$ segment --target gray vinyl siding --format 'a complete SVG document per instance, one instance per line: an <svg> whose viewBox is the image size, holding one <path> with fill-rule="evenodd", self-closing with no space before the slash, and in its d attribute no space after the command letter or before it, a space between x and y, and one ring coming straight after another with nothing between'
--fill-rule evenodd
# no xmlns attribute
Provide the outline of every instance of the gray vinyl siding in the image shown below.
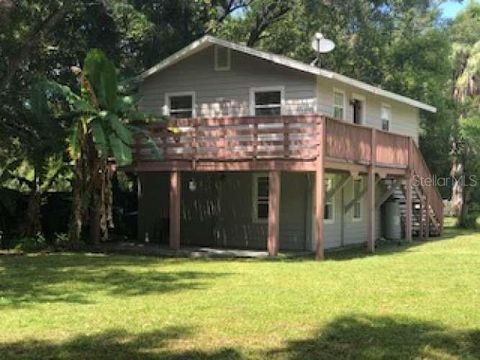
<svg viewBox="0 0 480 360"><path fill-rule="evenodd" d="M325 247L326 249L340 247L342 244L342 237L341 218L342 214L341 209L341 199L342 195L340 190L333 198L334 214L334 222L324 222L324 231ZM333 178L334 184L338 182L342 178L337 175L326 173L325 176Z"/></svg>
<svg viewBox="0 0 480 360"><path fill-rule="evenodd" d="M253 219L254 200L253 195L253 174L249 172L221 173L186 173L182 174L181 213L181 245L204 246L218 246L238 248L266 249L268 229L266 222L258 222ZM282 173L280 220L280 250L304 250L308 247L306 242L308 221L307 205L309 189L309 182L306 173ZM167 173L141 173L140 178L142 189L139 201L139 240L144 242L146 232L151 242L168 244L168 234L169 182ZM193 192L189 190L188 182L193 179L197 185L197 190Z"/></svg>
<svg viewBox="0 0 480 360"><path fill-rule="evenodd" d="M381 107L383 103L391 106L392 115L390 132L411 136L414 140L418 142L419 130L419 111L417 108L392 100L365 92L354 87L343 84L337 81L319 78L317 83L318 95L318 112L326 115L333 116L333 98L334 88L345 92L346 100L346 108L345 121L349 122L353 122L353 114L352 107L349 103L355 93L356 94L365 97L366 105L366 124L381 130Z"/></svg>
<svg viewBox="0 0 480 360"><path fill-rule="evenodd" d="M365 193L361 198L362 210L362 219L353 219L353 208L343 214L343 232L342 229L342 208L346 206L353 198L353 182L351 177L348 182L341 191L337 192L333 199L334 203L335 218L333 223L329 222L324 222L324 236L326 249L337 248L343 246L365 243L367 240L367 198ZM382 234L381 224L382 222L380 210L376 210L376 239L380 238ZM384 191L383 185L379 184L376 189L377 200ZM335 183L341 180L341 176L330 173L326 173L326 177L333 177ZM365 185L367 180L366 176L362 177ZM313 239L310 247L313 249Z"/></svg>
<svg viewBox="0 0 480 360"><path fill-rule="evenodd" d="M212 46L172 66L165 70L146 79L143 84L140 91L141 101L140 106L142 110L163 114L166 93L194 91L196 98L196 115L203 117L228 116L250 116L250 89L256 87L272 87L283 86L285 92L284 115L314 113L316 101L315 79L312 75L270 63L236 51L231 51L231 69L227 71L214 71L214 47Z"/></svg>
<svg viewBox="0 0 480 360"><path fill-rule="evenodd" d="M181 233L181 245L230 247L235 248L266 249L268 230L266 222L258 222L253 219L253 174L249 172L221 173L190 173L186 172L182 174ZM302 173L292 173L284 172L281 177L280 250L313 250L314 246L311 234L313 228L312 219L314 212L312 197L313 176ZM140 173L140 181L142 189L139 200L139 240L144 242L147 232L150 242L168 244L169 190L169 175L165 173ZM351 177L347 184L334 197L334 222L324 224L325 249L330 249L349 245L365 243L367 239L367 209L366 194L362 198L362 219L353 220L353 208L343 214L344 227L342 232L342 208L353 199L353 182ZM382 237L381 212L376 210L376 238ZM189 191L188 184L192 179L197 183L197 191ZM383 185L378 185L376 191L378 200L385 189ZM340 181L341 177L332 173L327 173L326 177L333 177L335 182Z"/></svg>
<svg viewBox="0 0 480 360"><path fill-rule="evenodd" d="M367 241L367 210L366 193L360 198L361 204L361 219L353 219L353 207L350 208L348 212L345 213L344 244L342 245L349 245L363 243ZM345 204L348 204L353 198L353 181L350 181L344 189L345 199ZM366 177L362 175L363 182L363 186L366 187Z"/></svg>

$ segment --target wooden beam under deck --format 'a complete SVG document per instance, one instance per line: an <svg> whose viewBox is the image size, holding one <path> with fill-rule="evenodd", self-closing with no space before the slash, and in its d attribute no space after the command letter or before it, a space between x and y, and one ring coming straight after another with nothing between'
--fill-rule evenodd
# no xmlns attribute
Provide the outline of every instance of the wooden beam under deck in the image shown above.
<svg viewBox="0 0 480 360"><path fill-rule="evenodd" d="M178 160L176 161L143 161L129 167L123 167L124 171L148 172L171 171L221 172L252 171L280 171L303 172L316 172L316 160L297 160L293 159L289 160L275 159L275 160L215 161L197 161L193 165L191 161ZM360 164L346 162L340 159L336 160L331 158L323 163L325 171L344 173L343 172L368 174L368 166ZM406 169L395 167L384 167L375 167L376 172L385 174L390 177L401 176L405 175Z"/></svg>

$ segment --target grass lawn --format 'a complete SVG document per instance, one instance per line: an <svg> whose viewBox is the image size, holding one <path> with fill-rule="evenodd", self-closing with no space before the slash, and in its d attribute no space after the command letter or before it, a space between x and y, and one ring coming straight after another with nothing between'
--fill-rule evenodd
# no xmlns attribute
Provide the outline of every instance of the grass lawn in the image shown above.
<svg viewBox="0 0 480 360"><path fill-rule="evenodd" d="M390 359L395 358L480 359L480 233L447 230L444 239L415 244L382 246L375 256L364 256L361 251L337 253L321 264L307 259L267 261L263 260L189 260L115 255L63 254L16 256L0 256L0 359L307 359Z"/></svg>

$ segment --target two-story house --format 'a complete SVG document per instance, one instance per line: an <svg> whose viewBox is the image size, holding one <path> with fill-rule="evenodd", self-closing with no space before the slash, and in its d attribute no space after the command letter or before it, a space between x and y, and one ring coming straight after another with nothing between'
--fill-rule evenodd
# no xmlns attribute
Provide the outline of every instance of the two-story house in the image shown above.
<svg viewBox="0 0 480 360"><path fill-rule="evenodd" d="M435 108L423 103L311 65L209 36L205 36L167 58L142 74L140 93L142 110L165 114L179 131L176 136L155 135L155 125L149 125L162 157L153 157L141 140L136 147L134 170L139 174L139 238L168 243L175 250L182 245L263 249L274 255L280 250L310 250L323 259L324 249L363 243L372 251L378 238L403 236L410 241L413 235L425 236L442 233L443 205L437 190L427 179L431 176L417 147L420 111L436 112Z"/></svg>

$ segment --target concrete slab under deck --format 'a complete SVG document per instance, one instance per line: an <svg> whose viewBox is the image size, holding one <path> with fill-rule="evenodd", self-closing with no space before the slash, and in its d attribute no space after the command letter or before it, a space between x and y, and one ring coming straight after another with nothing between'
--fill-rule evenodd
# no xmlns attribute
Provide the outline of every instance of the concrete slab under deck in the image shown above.
<svg viewBox="0 0 480 360"><path fill-rule="evenodd" d="M167 257L192 258L227 258L262 259L269 258L267 250L258 250L242 249L194 246L184 246L177 250L170 249L167 245L148 244L144 243L126 242L118 242L114 243L105 243L91 250L109 253L115 253ZM280 253L280 258L287 258L312 256L313 252L303 251L286 251Z"/></svg>

